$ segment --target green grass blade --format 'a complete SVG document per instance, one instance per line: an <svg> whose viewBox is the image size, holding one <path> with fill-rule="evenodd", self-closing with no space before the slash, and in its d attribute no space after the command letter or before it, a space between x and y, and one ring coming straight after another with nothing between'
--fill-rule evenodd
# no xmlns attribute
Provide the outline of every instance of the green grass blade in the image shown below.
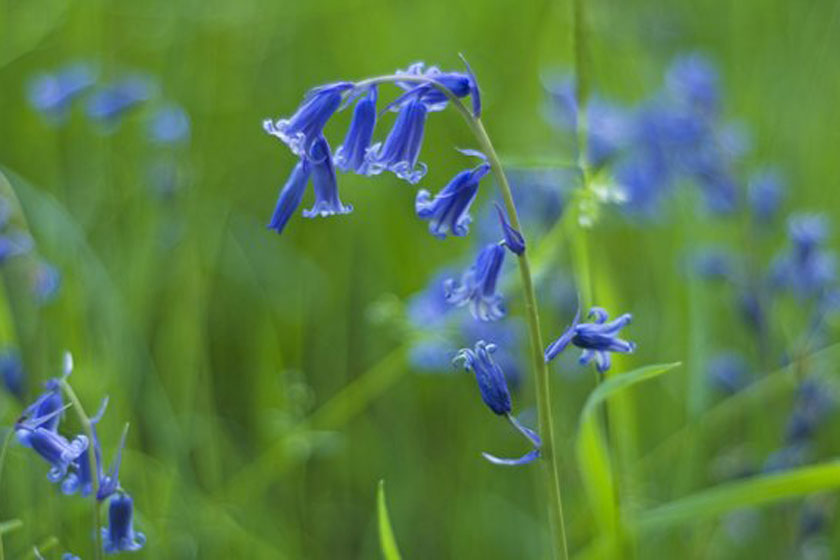
<svg viewBox="0 0 840 560"><path fill-rule="evenodd" d="M728 512L745 507L763 505L795 497L828 490L840 488L840 459L822 464L795 469L782 473L762 475L746 480L728 483L714 487L657 507L637 515L634 528L641 532L672 527L687 523L694 523L699 519L715 517Z"/></svg>
<svg viewBox="0 0 840 560"><path fill-rule="evenodd" d="M19 519L14 519L6 521L0 522L0 537L6 534L19 529L23 527L23 522Z"/></svg>
<svg viewBox="0 0 840 560"><path fill-rule="evenodd" d="M377 493L377 507L379 534L381 551L385 560L400 560L401 558L393 532L388 513L385 494L384 484L384 480L380 480L378 484Z"/></svg>

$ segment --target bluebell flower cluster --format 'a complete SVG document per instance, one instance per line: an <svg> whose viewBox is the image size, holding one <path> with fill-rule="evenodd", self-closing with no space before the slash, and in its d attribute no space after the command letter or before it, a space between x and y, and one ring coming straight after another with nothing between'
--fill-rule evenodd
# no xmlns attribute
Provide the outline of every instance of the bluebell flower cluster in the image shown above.
<svg viewBox="0 0 840 560"><path fill-rule="evenodd" d="M594 323L581 323L579 311L572 323L561 336L549 345L545 351L545 361L550 362L557 356L570 344L583 350L579 359L580 365L585 365L595 360L597 370L601 373L607 372L611 365L611 352L625 353L632 353L636 347L635 343L618 338L618 333L631 322L632 318L631 314L624 314L613 320L608 322L608 314L604 309L597 307L592 307L587 316L594 319Z"/></svg>
<svg viewBox="0 0 840 560"><path fill-rule="evenodd" d="M468 66L466 72L445 72L436 67L417 63L405 70L397 72L390 80L403 90L402 94L385 106L382 112L392 111L397 113L394 124L383 141L374 141L377 122L378 83L375 79L356 83L343 81L316 87L309 91L296 111L289 118L267 119L262 123L264 131L282 141L299 160L280 192L268 227L281 234L300 205L311 177L316 200L314 208L303 212L305 218L351 213L353 206L342 204L338 197L336 170L370 176L388 171L411 184L416 184L426 175L427 167L420 159L428 113L445 109L451 98L471 98L475 115L480 114L480 95L475 78ZM416 210L419 217L429 221L432 234L441 238L447 235L465 236L470 222L469 208L476 195L479 181L490 170L486 161L475 168L461 172L434 198L424 189L417 194ZM325 136L325 127L336 113L354 104L353 117L342 144L333 153ZM467 149L467 154L484 156Z"/></svg>
<svg viewBox="0 0 840 560"><path fill-rule="evenodd" d="M67 354L65 358L63 377L47 380L44 392L24 410L14 427L17 441L22 445L31 449L49 465L48 480L59 485L62 492L67 495L76 494L89 497L96 487L95 499L99 502L109 500L110 516L110 526L103 530L106 552L132 551L141 548L145 540L142 534L134 532L132 525L133 501L120 485L119 479L122 451L125 444L126 430L124 432L110 467L106 470L96 427L104 415L107 405L107 397L97 414L91 418L92 442L86 434L80 434L68 438L59 431L66 407L62 395L62 387L72 370L72 358Z"/></svg>

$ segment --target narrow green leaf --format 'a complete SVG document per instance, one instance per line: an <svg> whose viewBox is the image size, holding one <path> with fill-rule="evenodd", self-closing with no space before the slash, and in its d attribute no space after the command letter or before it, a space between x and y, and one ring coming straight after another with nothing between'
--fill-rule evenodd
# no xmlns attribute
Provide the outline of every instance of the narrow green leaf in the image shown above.
<svg viewBox="0 0 840 560"><path fill-rule="evenodd" d="M378 484L377 493L377 502L378 522L381 551L385 560L400 560L401 558L393 532L388 513L385 495L384 480L380 480Z"/></svg>
<svg viewBox="0 0 840 560"><path fill-rule="evenodd" d="M6 521L0 522L0 537L6 534L16 530L22 528L24 524L20 519L14 519Z"/></svg>
<svg viewBox="0 0 840 560"><path fill-rule="evenodd" d="M602 383L591 393L584 406L580 416L578 437L576 443L576 457L586 493L600 531L619 543L621 528L610 456L601 424L597 414L597 406L611 396L635 384L660 375L677 367L679 363L646 366L627 373L614 375Z"/></svg>
<svg viewBox="0 0 840 560"><path fill-rule="evenodd" d="M790 498L828 490L840 488L840 459L825 463L791 470L781 473L763 475L740 481L723 484L662 505L636 515L635 529L639 531L647 531L666 528L689 522L693 523L700 519L714 517L743 507L763 505Z"/></svg>

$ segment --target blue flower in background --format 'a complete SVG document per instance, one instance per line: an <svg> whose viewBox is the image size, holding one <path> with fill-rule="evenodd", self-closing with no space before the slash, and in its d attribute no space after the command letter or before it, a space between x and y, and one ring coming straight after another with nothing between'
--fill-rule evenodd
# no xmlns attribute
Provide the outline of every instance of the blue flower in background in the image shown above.
<svg viewBox="0 0 840 560"><path fill-rule="evenodd" d="M555 77L544 80L544 87L549 96L549 102L546 108L546 115L551 123L566 132L576 132L578 117L578 105L576 95L576 83L570 75L561 77Z"/></svg>
<svg viewBox="0 0 840 560"><path fill-rule="evenodd" d="M836 279L836 260L834 255L822 250L821 246L828 234L828 223L824 216L811 214L792 215L788 223L788 232L791 243L791 249L777 257L772 267L771 276L775 287L789 290L800 299L823 296Z"/></svg>
<svg viewBox="0 0 840 560"><path fill-rule="evenodd" d="M502 296L496 292L497 282L504 262L505 250L503 246L498 244L490 244L483 248L479 253L474 264L463 274L460 283L453 279L448 279L444 284L447 302L456 306L462 306L469 305L471 314L477 319L483 321L494 321L503 317L505 313Z"/></svg>
<svg viewBox="0 0 840 560"><path fill-rule="evenodd" d="M8 392L20 399L23 398L24 388L24 377L23 366L19 357L16 352L9 350L4 350L0 355L0 379Z"/></svg>
<svg viewBox="0 0 840 560"><path fill-rule="evenodd" d="M340 82L311 89L306 95L303 102L291 118L274 121L269 118L263 122L263 128L269 134L275 136L287 144L293 153L300 157L306 157L313 143L320 137L327 122L340 107L344 93L353 88L353 84L349 82Z"/></svg>
<svg viewBox="0 0 840 560"><path fill-rule="evenodd" d="M343 144L336 149L334 159L335 166L344 172L353 171L363 175L367 174L368 165L367 152L370 147L376 123L377 114L376 112L377 92L376 86L372 86L362 98L357 102L351 123Z"/></svg>
<svg viewBox="0 0 840 560"><path fill-rule="evenodd" d="M109 505L109 527L101 529L104 541L105 552L114 553L140 550L144 546L146 539L143 533L135 531L133 527L133 521L134 509L133 500L128 494L121 492L111 498Z"/></svg>
<svg viewBox="0 0 840 560"><path fill-rule="evenodd" d="M337 179L330 147L325 138L321 136L312 143L308 156L311 162L313 188L315 195L315 202L310 210L303 210L303 216L308 218L323 217L338 214L347 214L353 211L352 205L343 205L339 198L338 193Z"/></svg>
<svg viewBox="0 0 840 560"><path fill-rule="evenodd" d="M305 191L308 184L311 172L311 166L308 160L305 158L300 160L293 170L286 183L280 193L278 199L276 206L268 226L271 229L275 230L278 234L282 233L288 221L300 205Z"/></svg>
<svg viewBox="0 0 840 560"><path fill-rule="evenodd" d="M90 88L95 82L97 73L92 66L86 63L74 63L54 73L41 74L29 82L27 90L27 97L31 106L53 122L58 122L65 118L73 101Z"/></svg>
<svg viewBox="0 0 840 560"><path fill-rule="evenodd" d="M398 116L384 143L377 143L369 148L366 155L369 174L375 175L387 170L393 172L400 178L413 184L418 182L426 173L428 167L423 163L418 163L419 155L421 151L428 108L418 95L412 95L408 101L400 107Z"/></svg>
<svg viewBox="0 0 840 560"><path fill-rule="evenodd" d="M455 236L465 236L469 231L469 225L472 219L468 212L477 194L480 181L490 170L490 165L484 160L480 165L472 169L465 170L457 174L433 199L430 192L424 189L417 192L415 205L416 213L421 219L429 221L429 231L436 237L443 239L448 233ZM461 150L466 154L484 158L483 154L469 150Z"/></svg>
<svg viewBox="0 0 840 560"><path fill-rule="evenodd" d="M632 315L625 314L607 323L608 315L606 311L598 307L592 307L587 317L595 317L595 323L579 323L579 312L570 327L566 330L562 336L550 344L545 351L545 362L551 361L571 343L575 346L583 350L579 362L583 365L587 365L594 357L598 371L602 373L608 370L611 364L610 352L631 353L635 350L636 344L620 339L617 335L621 329L631 322Z"/></svg>
<svg viewBox="0 0 840 560"><path fill-rule="evenodd" d="M786 440L789 445L805 442L814 435L815 431L824 421L833 410L835 404L829 387L815 379L807 379L800 384L797 394L794 409L787 423Z"/></svg>
<svg viewBox="0 0 840 560"><path fill-rule="evenodd" d="M771 222L777 215L785 194L784 183L778 171L767 169L755 173L750 177L748 191L748 199L750 210L756 222L764 224Z"/></svg>
<svg viewBox="0 0 840 560"><path fill-rule="evenodd" d="M717 112L720 98L719 83L719 78L714 64L706 57L698 53L691 53L674 59L666 75L666 86L669 93L678 101L687 105L692 109L708 114Z"/></svg>
<svg viewBox="0 0 840 560"><path fill-rule="evenodd" d="M18 232L9 232L11 233L0 234L0 264L3 264L8 259L28 253L32 248L33 244L31 238L26 234Z"/></svg>
<svg viewBox="0 0 840 560"><path fill-rule="evenodd" d="M88 448L88 440L86 436L80 434L71 442L56 432L45 427L38 427L30 431L27 437L28 443L36 453L51 465L47 478L52 482L58 482L66 475L70 466Z"/></svg>
<svg viewBox="0 0 840 560"><path fill-rule="evenodd" d="M148 136L153 142L166 145L177 144L187 141L190 135L190 120L185 110L177 104L170 103L156 109L152 115L148 124Z"/></svg>
<svg viewBox="0 0 840 560"><path fill-rule="evenodd" d="M629 115L626 110L596 96L589 103L586 110L587 118L587 161L590 166L597 169L603 166L612 160L626 147L630 131Z"/></svg>
<svg viewBox="0 0 840 560"><path fill-rule="evenodd" d="M736 281L737 277L735 260L735 256L728 250L723 248L710 246L699 249L693 252L689 257L689 262L690 270L706 280L721 281Z"/></svg>
<svg viewBox="0 0 840 560"><path fill-rule="evenodd" d="M43 261L39 261L34 270L32 280L32 291L37 302L42 305L51 302L57 295L61 286L61 274L55 266Z"/></svg>
<svg viewBox="0 0 840 560"><path fill-rule="evenodd" d="M714 387L723 393L733 394L741 390L750 383L748 365L745 359L739 354L732 352L718 354L710 360L707 369L709 378Z"/></svg>
<svg viewBox="0 0 840 560"><path fill-rule="evenodd" d="M122 79L110 85L101 88L94 92L88 100L87 109L88 116L93 120L112 127L125 114L150 99L154 92L154 86L150 79L141 75L133 75Z"/></svg>

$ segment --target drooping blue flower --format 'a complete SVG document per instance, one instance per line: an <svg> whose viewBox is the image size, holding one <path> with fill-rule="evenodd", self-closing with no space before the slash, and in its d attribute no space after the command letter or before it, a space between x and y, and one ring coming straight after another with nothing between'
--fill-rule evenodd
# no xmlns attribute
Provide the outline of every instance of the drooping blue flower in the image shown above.
<svg viewBox="0 0 840 560"><path fill-rule="evenodd" d="M706 57L698 53L692 53L675 58L666 74L666 84L668 91L677 101L685 104L697 111L708 114L714 114L718 108L720 95L719 86L719 78L714 64Z"/></svg>
<svg viewBox="0 0 840 560"><path fill-rule="evenodd" d="M579 311L571 326L564 332L562 336L550 344L545 351L545 361L549 362L567 347L570 343L583 350L579 360L582 365L588 364L594 357L599 372L603 373L608 370L611 364L610 352L631 353L635 350L636 344L620 339L617 335L622 328L631 322L632 315L625 314L607 323L608 315L604 309L597 307L592 307L589 312L588 317L595 317L595 323L579 323Z"/></svg>
<svg viewBox="0 0 840 560"><path fill-rule="evenodd" d="M275 230L278 234L282 233L288 221L300 205L311 173L311 167L309 161L305 158L300 160L293 170L286 183L280 193L278 199L276 206L267 228Z"/></svg>
<svg viewBox="0 0 840 560"><path fill-rule="evenodd" d="M367 152L370 147L376 123L377 114L376 112L377 92L376 86L372 86L368 90L367 94L358 101L354 110L353 118L343 144L336 149L334 159L335 166L344 172L351 171L363 175L367 174L368 167Z"/></svg>
<svg viewBox="0 0 840 560"><path fill-rule="evenodd" d="M501 321L487 322L474 320L471 316L461 315L459 322L460 339L465 343L480 340L496 345L496 349L492 357L504 373L510 391L515 394L521 385L524 373L519 363L519 356L523 343L526 327L520 319L514 317Z"/></svg>
<svg viewBox="0 0 840 560"><path fill-rule="evenodd" d="M337 179L330 147L325 138L321 136L313 142L309 151L309 159L311 163L313 188L315 195L315 202L311 209L303 211L303 216L308 218L323 217L338 214L347 214L353 211L352 205L343 205L338 195Z"/></svg>
<svg viewBox="0 0 840 560"><path fill-rule="evenodd" d="M23 398L24 386L24 378L23 367L19 357L16 352L9 350L5 350L0 353L0 379L8 392L20 399Z"/></svg>
<svg viewBox="0 0 840 560"><path fill-rule="evenodd" d="M397 72L398 74L416 76L431 79L448 89L455 97L462 98L471 95L473 102L473 112L476 117L480 116L481 108L480 96L476 80L466 60L462 57L468 72L444 72L436 66L425 67L424 63L420 62L410 65L408 69ZM446 106L449 99L446 94L433 84L416 82L407 80L395 82L407 92L390 105L397 106L410 97L415 96L424 103L429 111L442 111Z"/></svg>
<svg viewBox="0 0 840 560"><path fill-rule="evenodd" d="M455 236L465 236L468 232L472 219L468 212L477 194L480 181L490 170L490 166L485 160L477 167L459 172L433 199L429 191L423 189L417 192L415 205L416 213L421 219L429 221L429 231L436 237L443 239L448 233ZM471 151L463 151L468 154L484 158L479 152Z"/></svg>
<svg viewBox="0 0 840 560"><path fill-rule="evenodd" d="M477 319L483 321L494 321L503 317L505 313L502 296L496 292L498 280L504 261L505 251L504 247L498 244L489 244L480 251L475 262L462 276L460 283L453 279L446 280L444 287L447 302L458 307L469 305L471 314Z"/></svg>
<svg viewBox="0 0 840 560"><path fill-rule="evenodd" d="M384 143L376 143L368 149L366 156L369 174L376 175L386 170L393 172L400 178L414 184L418 182L426 173L428 167L423 163L418 163L419 155L421 150L428 108L418 95L413 95L400 109L395 122Z"/></svg>
<svg viewBox="0 0 840 560"><path fill-rule="evenodd" d="M749 207L756 222L766 224L775 218L781 205L785 192L782 178L776 170L766 169L752 175L749 181L748 194Z"/></svg>
<svg viewBox="0 0 840 560"><path fill-rule="evenodd" d="M349 82L339 82L315 88L309 91L295 113L290 118L277 120L266 119L263 123L264 130L269 134L275 136L287 144L293 153L300 157L307 156L311 146L322 134L325 125L341 105L343 94L353 88L353 84Z"/></svg>
<svg viewBox="0 0 840 560"><path fill-rule="evenodd" d="M598 169L611 161L626 147L630 132L630 126L629 117L626 110L598 97L593 97L586 108L587 120L587 162L593 168Z"/></svg>
<svg viewBox="0 0 840 560"><path fill-rule="evenodd" d="M824 421L834 408L835 404L829 388L815 379L805 379L798 389L794 409L788 421L786 431L786 440L789 445L805 442L812 437L816 430Z"/></svg>
<svg viewBox="0 0 840 560"><path fill-rule="evenodd" d="M500 224L502 228L504 239L504 245L516 255L522 255L525 251L525 240L521 233L512 227L505 212L499 204L495 202L495 206L498 215Z"/></svg>
<svg viewBox="0 0 840 560"><path fill-rule="evenodd" d="M791 243L790 250L776 258L773 264L771 275L775 287L789 290L800 299L823 296L836 279L836 260L834 255L823 250L821 246L828 234L828 224L823 215L796 215L789 218L788 231Z"/></svg>
<svg viewBox="0 0 840 560"><path fill-rule="evenodd" d="M749 376L749 372L747 363L741 355L733 352L727 352L716 355L710 360L707 368L710 381L716 389L728 394L733 394L743 389L750 381Z"/></svg>
<svg viewBox="0 0 840 560"><path fill-rule="evenodd" d="M96 79L96 72L88 63L73 63L55 73L39 75L30 82L27 89L27 96L30 103L33 107L51 121L58 122L65 118L72 102L92 86Z"/></svg>
<svg viewBox="0 0 840 560"><path fill-rule="evenodd" d="M148 124L148 135L151 141L158 144L168 145L179 144L188 140L190 135L190 120L185 110L179 105L172 103L168 103L155 110Z"/></svg>
<svg viewBox="0 0 840 560"><path fill-rule="evenodd" d="M455 357L453 363L460 361L465 369L474 373L477 381L482 399L489 408L496 414L505 417L517 431L527 438L533 446L532 450L521 457L513 459L500 458L488 453L482 453L485 459L497 465L516 466L530 463L540 456L541 439L534 431L521 424L511 413L512 408L510 395L504 374L498 364L496 364L491 355L497 349L496 345L480 340L475 344L474 349L466 348L461 349Z"/></svg>
<svg viewBox="0 0 840 560"><path fill-rule="evenodd" d="M12 232L4 234L0 234L0 264L13 257L24 255L30 251L33 245L31 238L27 235L19 232Z"/></svg>
<svg viewBox="0 0 840 560"><path fill-rule="evenodd" d="M60 415L64 406L59 380L51 379L45 383L45 391L31 404L25 409L15 427L17 440L24 446L31 447L30 437L36 429L43 429L56 432L60 421Z"/></svg>
<svg viewBox="0 0 840 560"><path fill-rule="evenodd" d="M73 462L84 453L88 446L88 437L79 434L72 442L50 429L43 427L37 427L29 433L27 440L32 449L51 465L47 478L52 482L57 482L64 478Z"/></svg>
<svg viewBox="0 0 840 560"><path fill-rule="evenodd" d="M497 348L495 344L489 344L480 339L475 345L474 349L466 348L461 349L452 361L461 361L464 369L473 371L477 381L482 399L489 408L497 415L508 415L512 409L511 398L504 374L501 369L493 360L491 355Z"/></svg>
<svg viewBox="0 0 840 560"><path fill-rule="evenodd" d="M134 530L133 525L134 506L132 497L126 493L119 492L110 499L109 506L109 526L102 529L105 553L115 553L141 550L146 541L145 534Z"/></svg>
<svg viewBox="0 0 840 560"><path fill-rule="evenodd" d="M139 75L133 75L102 88L93 93L87 103L87 113L90 118L103 124L111 126L120 118L129 111L137 107L151 98L155 89L152 83L147 77Z"/></svg>

